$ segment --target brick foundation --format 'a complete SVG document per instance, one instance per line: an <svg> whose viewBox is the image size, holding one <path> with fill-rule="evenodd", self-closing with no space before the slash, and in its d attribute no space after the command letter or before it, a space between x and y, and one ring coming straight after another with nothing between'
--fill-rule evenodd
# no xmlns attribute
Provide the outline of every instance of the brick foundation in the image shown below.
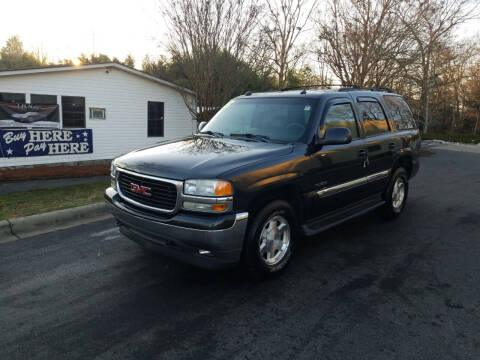
<svg viewBox="0 0 480 360"><path fill-rule="evenodd" d="M110 160L101 160L97 161L91 161L40 165L30 166L6 167L0 168L0 181L15 181L41 179L58 178L72 178L79 177L102 176L109 174L110 166Z"/></svg>

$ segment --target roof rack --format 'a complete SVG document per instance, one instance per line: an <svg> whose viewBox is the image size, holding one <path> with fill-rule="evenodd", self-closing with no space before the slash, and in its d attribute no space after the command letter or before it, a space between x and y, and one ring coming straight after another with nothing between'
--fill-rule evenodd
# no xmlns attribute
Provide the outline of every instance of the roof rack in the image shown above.
<svg viewBox="0 0 480 360"><path fill-rule="evenodd" d="M383 92L394 93L394 91L389 88L385 87L364 87L357 86L353 87L345 87L338 90L341 91L356 91L360 90L365 91L376 91Z"/></svg>
<svg viewBox="0 0 480 360"><path fill-rule="evenodd" d="M306 89L315 88L321 88L344 87L349 87L353 88L358 86L357 85L353 85L347 84L349 85L335 84L314 84L310 85L297 86L282 88L281 91L285 91L301 89L306 90Z"/></svg>
<svg viewBox="0 0 480 360"><path fill-rule="evenodd" d="M325 88L329 89L333 87L339 87L338 91L360 91L358 90L367 91L379 91L383 92L394 93L394 91L389 88L385 87L362 87L358 85L346 84L316 84L312 85L308 85L291 87L284 88L280 91L298 90L303 89L302 93L305 94L307 89L316 88Z"/></svg>

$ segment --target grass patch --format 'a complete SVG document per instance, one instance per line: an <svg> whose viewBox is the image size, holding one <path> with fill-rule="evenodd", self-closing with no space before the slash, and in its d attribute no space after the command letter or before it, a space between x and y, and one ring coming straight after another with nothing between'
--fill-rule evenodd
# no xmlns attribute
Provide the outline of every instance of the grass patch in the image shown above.
<svg viewBox="0 0 480 360"><path fill-rule="evenodd" d="M480 143L480 135L464 134L453 134L433 133L426 133L428 134L423 134L421 135L423 140L442 140L452 142L457 142L469 144L476 144Z"/></svg>
<svg viewBox="0 0 480 360"><path fill-rule="evenodd" d="M77 185L55 188L40 189L13 193L4 195L0 195L0 220L26 216L90 204L103 201L103 196L105 189L109 186L109 182Z"/></svg>

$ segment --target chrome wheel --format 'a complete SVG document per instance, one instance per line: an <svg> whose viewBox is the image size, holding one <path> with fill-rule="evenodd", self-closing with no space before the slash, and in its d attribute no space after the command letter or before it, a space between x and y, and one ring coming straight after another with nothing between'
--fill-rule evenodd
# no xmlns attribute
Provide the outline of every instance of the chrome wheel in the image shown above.
<svg viewBox="0 0 480 360"><path fill-rule="evenodd" d="M266 221L265 225L264 225L260 235L259 249L261 258L266 264L271 266L279 263L286 255L290 245L290 240L291 232L289 223L282 215L274 215Z"/></svg>
<svg viewBox="0 0 480 360"><path fill-rule="evenodd" d="M406 186L405 181L403 177L398 177L395 182L393 187L392 194L392 204L393 208L397 210L400 209L403 203L405 198L405 194Z"/></svg>

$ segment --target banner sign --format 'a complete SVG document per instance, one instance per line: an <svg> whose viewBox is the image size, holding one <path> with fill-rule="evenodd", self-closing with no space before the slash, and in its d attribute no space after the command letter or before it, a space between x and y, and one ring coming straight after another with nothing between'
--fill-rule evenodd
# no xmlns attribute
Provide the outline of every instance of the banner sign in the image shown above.
<svg viewBox="0 0 480 360"><path fill-rule="evenodd" d="M42 105L20 104L0 102L0 128L60 128L59 113L59 109L58 105Z"/></svg>
<svg viewBox="0 0 480 360"><path fill-rule="evenodd" d="M19 157L27 157L53 155L84 154L93 152L92 129L60 130L37 130L33 129L13 130L0 129L0 154L2 158Z"/></svg>

